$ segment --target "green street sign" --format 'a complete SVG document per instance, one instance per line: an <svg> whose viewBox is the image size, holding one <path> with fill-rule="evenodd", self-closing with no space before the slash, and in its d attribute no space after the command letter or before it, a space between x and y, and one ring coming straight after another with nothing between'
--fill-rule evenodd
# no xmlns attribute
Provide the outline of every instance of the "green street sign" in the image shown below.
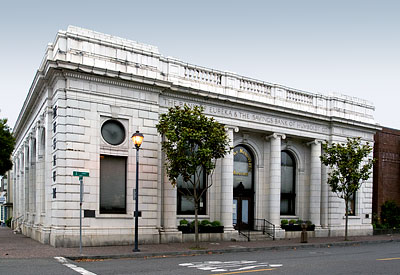
<svg viewBox="0 0 400 275"><path fill-rule="evenodd" d="M83 172L73 171L73 176L85 177L89 177L89 172Z"/></svg>

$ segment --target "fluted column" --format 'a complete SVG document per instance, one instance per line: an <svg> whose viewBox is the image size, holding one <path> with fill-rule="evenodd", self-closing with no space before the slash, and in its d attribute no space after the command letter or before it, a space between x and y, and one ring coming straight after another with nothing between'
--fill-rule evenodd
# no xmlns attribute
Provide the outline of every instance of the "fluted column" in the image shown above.
<svg viewBox="0 0 400 275"><path fill-rule="evenodd" d="M232 214L233 208L233 166L234 164L233 151L229 151L222 160L222 171L221 184L222 182L221 191L221 221L224 226L225 231L233 230L233 212ZM229 141L229 147L232 148L233 146L233 133L240 130L236 127L230 126L225 126L225 127Z"/></svg>
<svg viewBox="0 0 400 275"><path fill-rule="evenodd" d="M23 149L20 149L19 155L18 158L19 165L18 166L19 172L18 170L19 175L18 186L18 198L17 202L18 206L18 211L19 223L20 223L22 219L21 216L25 213L24 204L24 184L25 180L24 171L24 164Z"/></svg>
<svg viewBox="0 0 400 275"><path fill-rule="evenodd" d="M310 219L318 228L321 224L320 218L321 208L321 162L320 158L321 154L321 141L317 140L309 143L311 147L310 180L310 186L309 213Z"/></svg>
<svg viewBox="0 0 400 275"><path fill-rule="evenodd" d="M24 144L24 160L23 158L24 165L23 163L24 171L24 216L24 220L26 220L28 219L29 207L29 157L30 153L29 149L29 145L27 141L25 141Z"/></svg>
<svg viewBox="0 0 400 275"><path fill-rule="evenodd" d="M36 161L37 155L36 157L37 152L36 147L36 130L34 127L32 134L30 134L29 145L30 156L29 161L29 167L30 171L29 178L29 186L30 184L29 191L29 201L30 205L29 206L29 211L32 219L35 214L36 210Z"/></svg>
<svg viewBox="0 0 400 275"><path fill-rule="evenodd" d="M19 197L20 181L20 176L19 157L19 153L18 151L15 155L14 160L14 178L13 185L15 185L11 188L14 188L13 193L13 206L14 204L13 211L13 215L14 219L18 218L19 216L20 207L19 205L20 201Z"/></svg>
<svg viewBox="0 0 400 275"><path fill-rule="evenodd" d="M269 221L276 225L280 225L280 208L281 186L281 140L287 137L283 134L275 133L272 135L267 137L270 141L270 148L271 152L270 157L270 166L269 181L270 185L269 194Z"/></svg>

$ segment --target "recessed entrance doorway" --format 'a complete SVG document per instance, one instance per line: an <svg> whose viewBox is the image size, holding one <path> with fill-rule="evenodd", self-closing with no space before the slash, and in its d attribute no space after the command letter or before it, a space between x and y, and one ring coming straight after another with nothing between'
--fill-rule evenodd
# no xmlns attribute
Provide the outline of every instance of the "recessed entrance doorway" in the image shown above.
<svg viewBox="0 0 400 275"><path fill-rule="evenodd" d="M253 228L254 216L254 187L253 180L254 176L253 169L254 158L250 150L246 146L239 145L234 148L234 169L233 174L234 178L233 189L233 223L236 230L248 230Z"/></svg>

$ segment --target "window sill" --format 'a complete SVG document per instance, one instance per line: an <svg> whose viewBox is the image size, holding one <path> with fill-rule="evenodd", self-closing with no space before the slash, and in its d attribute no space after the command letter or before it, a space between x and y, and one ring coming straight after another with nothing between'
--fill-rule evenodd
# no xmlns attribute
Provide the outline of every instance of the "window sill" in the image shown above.
<svg viewBox="0 0 400 275"><path fill-rule="evenodd" d="M280 217L281 221L282 219L293 220L291 219L295 220L298 220L299 218L299 216L291 215L281 215Z"/></svg>
<svg viewBox="0 0 400 275"><path fill-rule="evenodd" d="M102 219L133 219L133 214L96 214L95 218Z"/></svg>
<svg viewBox="0 0 400 275"><path fill-rule="evenodd" d="M177 219L194 219L195 217L194 213L193 215L181 215L177 214ZM208 215L198 215L198 219L200 220L201 219L208 219L211 217Z"/></svg>
<svg viewBox="0 0 400 275"><path fill-rule="evenodd" d="M353 216L355 215L350 215L349 214L348 219L360 219L361 217L357 215ZM343 216L343 219L346 219L346 216Z"/></svg>

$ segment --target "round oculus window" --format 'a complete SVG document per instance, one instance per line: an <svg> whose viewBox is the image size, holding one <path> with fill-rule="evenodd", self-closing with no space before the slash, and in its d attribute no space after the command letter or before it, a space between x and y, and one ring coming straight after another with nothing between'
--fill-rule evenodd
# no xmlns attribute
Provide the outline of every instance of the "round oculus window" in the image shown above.
<svg viewBox="0 0 400 275"><path fill-rule="evenodd" d="M125 139L125 129L124 127L119 121L115 120L108 120L102 124L101 133L104 140L108 143L112 145L120 145Z"/></svg>

